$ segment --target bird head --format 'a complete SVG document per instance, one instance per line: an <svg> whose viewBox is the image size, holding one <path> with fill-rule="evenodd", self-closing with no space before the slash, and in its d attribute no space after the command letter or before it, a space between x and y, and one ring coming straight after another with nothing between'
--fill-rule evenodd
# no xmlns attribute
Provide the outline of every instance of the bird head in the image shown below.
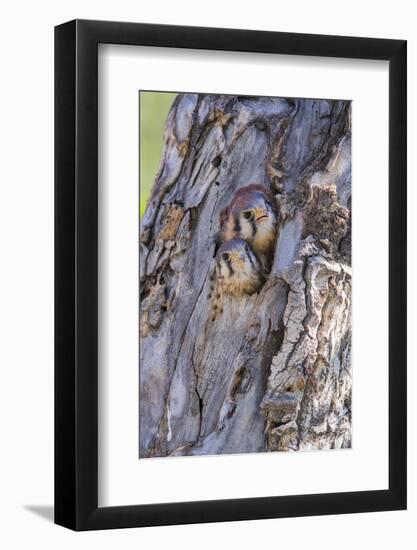
<svg viewBox="0 0 417 550"><path fill-rule="evenodd" d="M247 188L242 188L235 198L231 211L231 215L234 221L235 227L238 227L241 235L244 239L252 239L258 231L262 232L274 229L277 219L276 211L267 193L257 188L252 190L250 186Z"/></svg>
<svg viewBox="0 0 417 550"><path fill-rule="evenodd" d="M234 276L249 275L251 272L260 270L259 260L247 242L242 239L232 239L223 243L217 252L216 259L219 274L224 280Z"/></svg>

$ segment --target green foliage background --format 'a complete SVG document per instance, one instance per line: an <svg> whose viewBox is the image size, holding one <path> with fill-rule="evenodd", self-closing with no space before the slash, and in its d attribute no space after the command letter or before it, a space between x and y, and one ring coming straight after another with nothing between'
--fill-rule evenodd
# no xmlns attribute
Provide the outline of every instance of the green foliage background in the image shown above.
<svg viewBox="0 0 417 550"><path fill-rule="evenodd" d="M164 127L168 113L177 94L166 92L140 92L140 201L140 218L143 215L154 181L159 165L162 151Z"/></svg>

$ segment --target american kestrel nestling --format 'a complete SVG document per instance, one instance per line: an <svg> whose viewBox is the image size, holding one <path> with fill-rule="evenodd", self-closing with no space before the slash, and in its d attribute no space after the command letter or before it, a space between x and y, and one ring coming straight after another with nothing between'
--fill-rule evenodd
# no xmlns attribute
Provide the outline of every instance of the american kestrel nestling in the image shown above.
<svg viewBox="0 0 417 550"><path fill-rule="evenodd" d="M262 264L264 269L269 271L274 251L276 238L278 219L278 210L274 196L265 185L251 184L237 190L228 206L220 212L220 228L219 241L224 242L236 238L246 240L252 247Z"/></svg>
<svg viewBox="0 0 417 550"><path fill-rule="evenodd" d="M249 244L245 240L236 238L224 242L217 251L215 269L213 279L212 293L213 305L213 314L212 321L216 318L217 313L222 313L222 300L224 293L236 297L246 294L252 294L258 290L262 285L264 281L264 272L261 263Z"/></svg>

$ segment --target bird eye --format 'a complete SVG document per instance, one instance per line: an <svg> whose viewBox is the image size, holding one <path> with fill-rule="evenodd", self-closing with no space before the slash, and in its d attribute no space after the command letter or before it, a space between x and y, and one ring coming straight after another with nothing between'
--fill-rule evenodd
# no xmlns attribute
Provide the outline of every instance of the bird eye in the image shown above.
<svg viewBox="0 0 417 550"><path fill-rule="evenodd" d="M223 260L227 262L230 261L230 254L226 252L222 254L222 256Z"/></svg>
<svg viewBox="0 0 417 550"><path fill-rule="evenodd" d="M246 220L250 220L253 219L254 215L253 211L250 210L248 211L243 212L243 216Z"/></svg>

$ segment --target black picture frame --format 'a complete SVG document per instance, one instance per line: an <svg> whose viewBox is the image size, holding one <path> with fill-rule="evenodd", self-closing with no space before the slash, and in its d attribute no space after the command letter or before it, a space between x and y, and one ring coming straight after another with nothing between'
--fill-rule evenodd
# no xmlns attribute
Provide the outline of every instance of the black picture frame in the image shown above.
<svg viewBox="0 0 417 550"><path fill-rule="evenodd" d="M406 127L406 40L396 40L210 28L204 28L96 21L74 20L55 27L55 523L76 530L87 530L177 524L394 510L406 509ZM389 488L385 490L237 499L112 507L98 507L98 352L97 347L98 325L98 130L98 45L103 43L264 53L381 60L389 60L389 475Z"/></svg>

